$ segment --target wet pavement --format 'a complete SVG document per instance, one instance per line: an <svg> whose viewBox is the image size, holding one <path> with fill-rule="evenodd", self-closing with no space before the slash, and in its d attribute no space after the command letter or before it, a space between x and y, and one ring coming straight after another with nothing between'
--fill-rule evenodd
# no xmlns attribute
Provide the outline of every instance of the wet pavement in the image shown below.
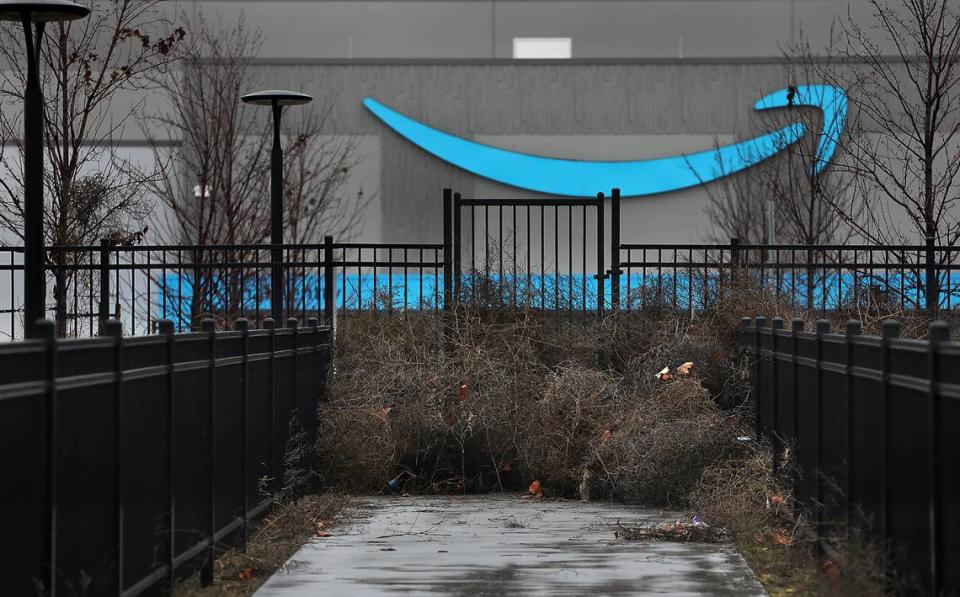
<svg viewBox="0 0 960 597"><path fill-rule="evenodd" d="M637 595L655 593L677 595L764 595L763 589L737 551L728 545L626 541L614 537L615 525L634 526L676 519L655 511L603 503L580 504L574 501L532 501L513 496L473 496L465 497L398 497L366 498L357 504L348 516L352 521L331 528L332 537L311 539L290 561L261 587L256 596L333 595L526 595Z"/></svg>

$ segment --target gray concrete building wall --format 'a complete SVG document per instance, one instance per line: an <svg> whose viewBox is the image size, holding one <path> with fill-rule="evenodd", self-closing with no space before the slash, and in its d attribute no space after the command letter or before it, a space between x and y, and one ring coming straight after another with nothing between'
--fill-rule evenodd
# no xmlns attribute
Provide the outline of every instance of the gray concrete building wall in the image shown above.
<svg viewBox="0 0 960 597"><path fill-rule="evenodd" d="M180 6L187 14L235 20L243 14L249 25L259 27L266 35L261 57L311 60L329 58L511 58L513 37L572 37L573 58L670 58L778 56L804 34L816 48L825 45L832 23L841 15L863 20L871 13L867 0L384 0L181 0Z"/></svg>
<svg viewBox="0 0 960 597"><path fill-rule="evenodd" d="M532 197L536 194L485 180L449 165L413 145L378 120L361 103L369 96L435 128L502 148L557 157L590 160L622 160L664 156L704 150L737 137L754 135L763 124L752 108L755 100L790 83L788 66L778 60L673 60L635 61L518 62L514 61L427 62L346 61L296 65L281 69L265 64L255 67L267 86L301 88L333 107L328 134L373 136L379 139L379 153L378 180L366 182L364 188L377 188L381 240L399 242L432 242L440 240L441 189L452 186L466 196ZM623 240L634 242L693 242L709 238L711 229L705 215L706 190L700 188L648 197L624 199L624 223L631 232Z"/></svg>

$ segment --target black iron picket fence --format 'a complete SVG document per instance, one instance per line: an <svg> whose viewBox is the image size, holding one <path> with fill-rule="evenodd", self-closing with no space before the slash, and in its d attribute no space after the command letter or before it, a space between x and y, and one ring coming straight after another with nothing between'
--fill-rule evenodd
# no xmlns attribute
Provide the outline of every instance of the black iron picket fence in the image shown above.
<svg viewBox="0 0 960 597"><path fill-rule="evenodd" d="M882 337L862 336L859 322L848 322L844 333L832 333L828 321L818 321L814 331L806 331L803 320L794 320L787 330L782 319L744 319L739 343L752 358L752 383L758 436L770 442L775 451L775 462L791 462L791 471L780 471L793 480L794 494L815 520L819 548L824 549L858 531L888 553L889 562L909 588L933 595L960 593L960 489L960 387L960 343L950 341L947 323L931 323L928 340L900 339L898 322L884 322ZM790 459L781 459L787 449L792 452Z"/></svg>
<svg viewBox="0 0 960 597"><path fill-rule="evenodd" d="M442 243L345 243L326 236L323 243L272 245L117 245L105 241L99 246L47 247L47 317L54 320L59 337L97 336L108 319L122 320L126 334L154 334L159 319L171 319L178 331L195 330L203 314L212 314L222 327L240 316L253 320L318 317L324 325L333 325L336 311L371 310L443 310L463 301L564 313L655 308L693 313L713 307L746 283L795 308L822 314L859 310L886 313L909 310L951 310L960 305L960 246L914 245L747 245L733 239L727 244L639 244L631 241L631 231L622 228L619 191L589 199L551 198L536 199L466 198L448 189L443 192ZM0 339L23 338L23 247L0 247ZM283 290L281 298L270 296L277 287Z"/></svg>
<svg viewBox="0 0 960 597"><path fill-rule="evenodd" d="M248 521L264 512L277 495L309 478L315 466L316 411L329 358L330 329L312 320L304 328L291 318L282 330L266 319L263 329L248 329L247 320L239 320L231 331L215 332L214 321L207 319L197 332L175 334L172 320L160 320L158 335L124 338L119 321L106 322L104 337L72 340L55 339L53 322L41 323L42 339L0 345L0 449L4 462L3 503L0 518L0 595L110 594L133 595L171 588L175 579L198 569L209 579L215 552L223 546L245 543Z"/></svg>

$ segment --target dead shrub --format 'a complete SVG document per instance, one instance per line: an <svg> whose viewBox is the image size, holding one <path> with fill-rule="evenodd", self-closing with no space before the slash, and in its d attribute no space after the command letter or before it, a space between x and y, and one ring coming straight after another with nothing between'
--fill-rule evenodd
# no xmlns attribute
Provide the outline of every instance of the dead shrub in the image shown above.
<svg viewBox="0 0 960 597"><path fill-rule="evenodd" d="M696 485L704 468L728 456L734 439L735 423L721 412L698 380L689 378L662 383L648 394L632 396L626 401L634 407L597 451L597 481L608 496L617 500L648 505L663 505L682 508L689 506L689 497Z"/></svg>
<svg viewBox="0 0 960 597"><path fill-rule="evenodd" d="M581 468L587 464L603 433L622 412L620 401L616 400L616 383L610 374L569 362L547 376L542 397L529 397L535 401L529 423L524 430L523 453L527 468L533 477L544 481L556 494L573 494L582 478Z"/></svg>

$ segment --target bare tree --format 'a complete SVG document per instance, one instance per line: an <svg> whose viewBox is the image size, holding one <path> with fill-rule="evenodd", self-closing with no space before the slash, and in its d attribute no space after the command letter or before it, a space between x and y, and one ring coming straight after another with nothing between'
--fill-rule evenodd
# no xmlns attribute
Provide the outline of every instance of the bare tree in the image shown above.
<svg viewBox="0 0 960 597"><path fill-rule="evenodd" d="M954 259L953 251L936 254L935 245L955 246L960 238L960 216L957 212L960 132L960 14L956 0L871 0L874 22L865 24L851 17L842 22L842 32L847 41L841 55L848 59L848 68L824 70L824 76L850 89L851 112L855 115L854 127L863 132L843 140L849 159L847 168L857 176L858 203L850 208L838 206L837 212L846 217L862 238L877 244L904 244L926 241L925 297L929 309L935 310L939 302L942 268ZM867 217L858 223L853 213Z"/></svg>
<svg viewBox="0 0 960 597"><path fill-rule="evenodd" d="M149 87L152 76L165 70L177 55L176 49L186 34L163 14L160 0L106 0L90 3L91 13L88 19L59 23L47 29L42 57L45 106L46 161L45 244L56 246L89 245L106 236L125 241L143 234L141 223L151 206L143 200L143 186L156 177L157 172L141 170L134 176L117 151L117 141L131 116L139 112L144 102L142 94L127 106L122 103ZM24 208L23 201L21 111L0 111L0 140L17 150L0 154L0 227L22 239ZM13 24L0 26L0 58L9 69L0 70L0 98L20 107L27 74L23 65L22 37ZM54 292L58 333L64 336L67 326L67 296L71 285L79 282L75 270L65 271L65 267L85 261L88 253L77 251L52 251L47 258L56 271Z"/></svg>
<svg viewBox="0 0 960 597"><path fill-rule="evenodd" d="M158 161L165 161L171 149L162 141L177 140L181 143L167 175L152 186L163 207L159 220L161 235L170 243L202 245L247 245L267 242L270 233L269 194L271 130L266 111L242 104L240 95L260 87L248 64L261 46L261 33L248 29L242 19L231 27L212 26L201 17L195 39L182 63L182 72L161 81L170 108L146 120L144 130L151 130ZM290 113L284 120L286 146L284 166L285 195L284 217L285 243L321 243L324 233L344 237L357 227L367 201L362 190L350 197L343 187L356 164L355 142L322 134L331 110L329 105L309 106ZM242 314L250 299L251 286L262 282L240 268L232 268L223 264L259 258L256 249L237 249L214 253L199 251L189 257L197 267L192 282L190 315L179 313L180 320L197 318L214 300L231 317ZM286 258L303 261L303 251L290 251Z"/></svg>
<svg viewBox="0 0 960 597"><path fill-rule="evenodd" d="M773 205L773 235L779 243L816 245L844 243L852 237L853 229L845 219L837 216L838 210L851 215L853 176L837 165L845 161L841 151L825 161L818 144L822 135L833 136L834 123L824 122L824 113L805 105L823 103L824 97L801 97L804 93L818 95L817 90L803 90L805 86L820 81L820 64L834 54L832 41L827 47L825 55L816 55L802 34L800 41L784 53L787 63L787 108L758 112L756 134L778 131L781 136L777 143L785 148L781 154L708 190L710 196L707 209L716 233L750 242L766 242L770 236L767 214L768 203ZM802 125L806 134L794 144L783 135L793 123Z"/></svg>

